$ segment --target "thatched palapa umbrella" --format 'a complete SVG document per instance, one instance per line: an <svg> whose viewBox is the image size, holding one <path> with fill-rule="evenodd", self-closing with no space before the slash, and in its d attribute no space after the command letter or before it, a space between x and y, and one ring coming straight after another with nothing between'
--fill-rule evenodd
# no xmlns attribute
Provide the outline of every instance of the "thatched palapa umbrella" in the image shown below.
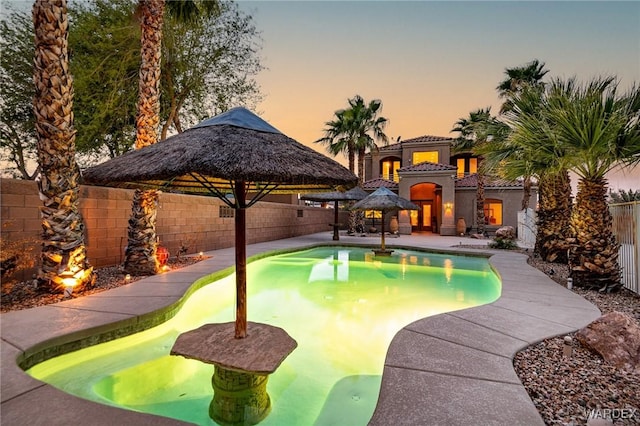
<svg viewBox="0 0 640 426"><path fill-rule="evenodd" d="M413 203L401 197L384 187L380 187L364 199L356 203L352 208L354 210L376 210L381 211L382 215L381 240L381 250L374 250L377 254L384 255L388 255L392 252L385 249L385 221L384 216L386 212L398 210L417 210L420 208Z"/></svg>
<svg viewBox="0 0 640 426"><path fill-rule="evenodd" d="M338 201L358 201L364 199L369 194L360 187L355 187L345 192L340 191L326 192L306 194L300 197L304 200L325 202L330 201L335 201L334 209L333 240L339 240L338 208Z"/></svg>
<svg viewBox="0 0 640 426"><path fill-rule="evenodd" d="M86 170L83 174L85 183L126 188L160 189L164 191L216 196L235 210L236 254L236 307L235 338L246 338L246 209L270 193L295 193L315 191L329 191L353 187L357 182L357 177L339 163L288 137L247 109L238 107L206 120L191 128L156 144L128 153Z"/></svg>

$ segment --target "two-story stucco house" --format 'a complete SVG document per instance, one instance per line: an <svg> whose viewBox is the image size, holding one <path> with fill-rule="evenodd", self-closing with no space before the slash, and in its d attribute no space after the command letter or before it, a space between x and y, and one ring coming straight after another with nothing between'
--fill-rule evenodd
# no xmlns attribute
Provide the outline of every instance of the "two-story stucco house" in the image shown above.
<svg viewBox="0 0 640 426"><path fill-rule="evenodd" d="M421 208L417 211L405 211L398 213L399 233L408 234L415 232L431 232L443 235L457 235L456 227L461 217L467 227L476 228L476 198L478 158L468 153L452 155L453 138L433 136L422 136L386 146L365 155L365 177L364 190L372 191L383 185L404 198L409 199ZM517 213L521 208L523 193L523 182L509 182L488 176L485 180L485 224L489 234L502 226L510 225L517 229ZM536 198L535 187L530 198L530 206L535 208Z"/></svg>

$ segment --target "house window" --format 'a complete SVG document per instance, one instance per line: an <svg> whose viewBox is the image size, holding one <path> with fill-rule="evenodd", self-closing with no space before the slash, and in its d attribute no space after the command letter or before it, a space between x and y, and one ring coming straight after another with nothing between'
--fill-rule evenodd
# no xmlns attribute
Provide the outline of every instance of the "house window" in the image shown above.
<svg viewBox="0 0 640 426"><path fill-rule="evenodd" d="M300 218L304 217L304 210L299 209L298 211L297 209L297 217Z"/></svg>
<svg viewBox="0 0 640 426"><path fill-rule="evenodd" d="M490 225L494 225L499 226L503 224L503 204L501 200L493 199L485 199L484 206L485 224Z"/></svg>
<svg viewBox="0 0 640 426"><path fill-rule="evenodd" d="M230 207L225 205L221 205L220 207L219 205L219 217L222 218L233 218L234 216L234 209Z"/></svg>
<svg viewBox="0 0 640 426"><path fill-rule="evenodd" d="M458 158L456 162L457 168L457 176L460 178L465 176L465 159L463 158Z"/></svg>
<svg viewBox="0 0 640 426"><path fill-rule="evenodd" d="M392 160L382 161L382 179L392 180L395 182L399 182L399 176L397 171L401 166L400 161Z"/></svg>
<svg viewBox="0 0 640 426"><path fill-rule="evenodd" d="M478 163L476 158L471 158L468 157L464 158L456 158L457 176L461 178L468 175L477 173Z"/></svg>
<svg viewBox="0 0 640 426"><path fill-rule="evenodd" d="M477 162L477 158L469 158L469 172L470 174L474 174L477 173L478 164Z"/></svg>
<svg viewBox="0 0 640 426"><path fill-rule="evenodd" d="M424 152L413 152L412 157L412 164L418 164L424 162L438 163L439 158L438 151L426 151Z"/></svg>

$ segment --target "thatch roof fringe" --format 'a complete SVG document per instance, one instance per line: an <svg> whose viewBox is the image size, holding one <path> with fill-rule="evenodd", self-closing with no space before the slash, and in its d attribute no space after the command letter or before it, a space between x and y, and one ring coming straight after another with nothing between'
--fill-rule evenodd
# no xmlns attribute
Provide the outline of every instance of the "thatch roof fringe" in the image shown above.
<svg viewBox="0 0 640 426"><path fill-rule="evenodd" d="M243 180L247 182L279 184L278 192L307 192L311 190L329 189L333 186L354 186L357 179L350 171L333 160L304 145L280 133L261 132L229 125L218 125L205 127L195 127L151 146L131 152L89 169L82 174L86 182L112 186L162 188L171 180L171 189L193 193L208 193L200 181L205 180L224 192L230 189L230 181Z"/></svg>

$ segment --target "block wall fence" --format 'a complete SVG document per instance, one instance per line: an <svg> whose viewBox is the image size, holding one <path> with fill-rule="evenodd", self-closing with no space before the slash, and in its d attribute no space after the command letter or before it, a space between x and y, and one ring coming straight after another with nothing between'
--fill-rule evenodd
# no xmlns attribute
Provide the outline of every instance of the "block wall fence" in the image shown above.
<svg viewBox="0 0 640 426"><path fill-rule="evenodd" d="M173 257L181 245L188 248L187 254L232 247L235 242L233 217L221 217L220 208L225 203L213 197L160 193L156 230L161 245L167 247ZM127 238L128 219L130 215L133 190L88 186L81 186L79 195L81 212L85 221L87 250L90 263L96 267L122 264ZM259 202L247 210L247 244L262 242L331 230L329 224L333 222L333 210L307 206L267 202ZM42 229L39 209L42 205L38 193L37 184L32 181L9 179L0 179L0 220L2 224L2 238L12 242L22 239L33 239L39 253L39 240Z"/></svg>

